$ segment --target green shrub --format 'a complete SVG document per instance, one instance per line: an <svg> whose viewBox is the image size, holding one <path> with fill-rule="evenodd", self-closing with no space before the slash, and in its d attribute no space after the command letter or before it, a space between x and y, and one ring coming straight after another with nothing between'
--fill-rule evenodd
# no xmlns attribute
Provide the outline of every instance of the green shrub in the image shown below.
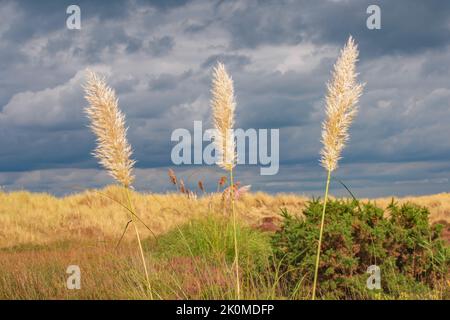
<svg viewBox="0 0 450 320"><path fill-rule="evenodd" d="M392 202L386 212L370 203L361 203L357 201L335 200L327 204L321 256L319 266L318 291L322 298L351 298L360 299L374 296L377 290L368 290L365 285L368 278L367 269L370 265L378 265L381 270L382 293L396 298L404 291L432 289L444 283L449 270L450 254L449 248L440 237L441 228L437 226L430 227L428 217L429 211L425 208L410 204L399 206ZM322 209L322 203L318 200L310 201L304 211L304 218L295 217L289 214L286 210L282 210L283 223L281 228L272 238L273 251L282 271L286 272L286 284L292 291L300 281L304 289L312 283Z"/></svg>

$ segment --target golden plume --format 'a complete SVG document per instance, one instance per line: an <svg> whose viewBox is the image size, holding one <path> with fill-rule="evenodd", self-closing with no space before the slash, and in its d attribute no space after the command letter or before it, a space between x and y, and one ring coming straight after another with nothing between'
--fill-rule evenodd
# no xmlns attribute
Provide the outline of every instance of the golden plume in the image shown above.
<svg viewBox="0 0 450 320"><path fill-rule="evenodd" d="M114 179L126 187L130 187L134 181L134 177L132 172L135 161L131 159L132 153L132 149L126 137L127 129L125 126L125 117L118 107L118 101L114 90L107 86L104 78L91 71L87 71L87 83L84 85L85 97L89 104L85 111L91 121L90 127L97 137L97 146L93 154Z"/></svg>
<svg viewBox="0 0 450 320"><path fill-rule="evenodd" d="M233 129L234 125L234 116L236 104L234 94L233 81L226 71L225 67L222 63L218 63L213 72L212 91L211 89L212 97L211 103L213 112L213 121L216 131L214 139L218 160L217 165L228 171L234 167L236 163L235 145Z"/></svg>
<svg viewBox="0 0 450 320"><path fill-rule="evenodd" d="M363 89L363 85L356 82L357 73L355 71L355 65L358 59L358 49L352 37L350 36L347 43L340 53L340 56L334 66L331 80L327 85L326 108L326 118L323 123L322 138L323 148L321 151L321 165L326 169L331 172L337 168L339 159L341 158L341 153L349 138L348 129L357 112L357 104Z"/></svg>

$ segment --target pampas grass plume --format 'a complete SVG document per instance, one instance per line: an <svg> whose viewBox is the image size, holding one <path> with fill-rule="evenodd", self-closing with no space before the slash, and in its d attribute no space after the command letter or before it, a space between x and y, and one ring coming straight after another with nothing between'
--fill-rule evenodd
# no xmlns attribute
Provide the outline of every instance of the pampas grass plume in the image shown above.
<svg viewBox="0 0 450 320"><path fill-rule="evenodd" d="M134 181L133 170L135 161L131 159L132 153L132 149L126 137L127 129L125 126L125 117L118 107L118 101L114 90L107 86L104 78L99 76L94 72L87 70L87 81L84 87L85 93L85 97L89 104L84 110L91 121L90 127L97 137L97 146L93 154L114 179L125 187L130 187Z"/></svg>
<svg viewBox="0 0 450 320"><path fill-rule="evenodd" d="M357 112L357 104L362 93L363 85L356 82L357 73L355 71L355 65L358 59L358 49L352 37L350 36L345 46L341 51L340 56L334 66L331 80L327 85L326 108L326 118L323 123L322 138L323 148L321 152L321 165L328 171L333 172L338 166L338 162L341 157L342 151L349 138L348 129Z"/></svg>
<svg viewBox="0 0 450 320"><path fill-rule="evenodd" d="M236 104L234 94L233 81L226 71L225 67L222 63L218 63L213 71L212 88L212 98L211 102L213 114L213 122L216 130L216 134L214 139L215 143L218 160L217 165L222 168L228 171L234 167L236 162L235 145L233 132L235 111Z"/></svg>

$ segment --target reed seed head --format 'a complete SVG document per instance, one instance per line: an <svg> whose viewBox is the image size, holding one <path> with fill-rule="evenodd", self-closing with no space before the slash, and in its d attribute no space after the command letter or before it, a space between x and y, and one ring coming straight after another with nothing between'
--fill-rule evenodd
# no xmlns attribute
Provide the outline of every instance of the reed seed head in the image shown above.
<svg viewBox="0 0 450 320"><path fill-rule="evenodd" d="M180 192L184 194L185 192L186 194L187 190L185 186L184 182L181 178L180 181Z"/></svg>
<svg viewBox="0 0 450 320"><path fill-rule="evenodd" d="M218 183L220 187L221 186L222 187L227 182L227 178L226 176L222 176L219 181Z"/></svg>
<svg viewBox="0 0 450 320"><path fill-rule="evenodd" d="M326 118L322 125L322 139L323 147L321 151L321 165L330 172L336 169L343 149L349 138L348 130L357 112L357 105L363 89L364 85L356 82L357 74L355 70L359 52L353 38L350 36L347 43L341 51L338 59L334 66L331 81L327 84L326 107Z"/></svg>
<svg viewBox="0 0 450 320"><path fill-rule="evenodd" d="M199 180L198 183L198 187L204 194L205 192L205 188L203 182L204 181Z"/></svg>
<svg viewBox="0 0 450 320"><path fill-rule="evenodd" d="M118 101L114 90L107 86L104 78L91 71L87 71L87 81L84 86L85 93L85 97L89 104L85 109L87 115L91 122L90 127L97 137L97 146L93 154L98 159L100 164L104 167L115 180L126 187L131 187L134 180L133 169L135 161L131 159L132 153L132 149L126 137L127 129L125 126L125 117L118 107Z"/></svg>
<svg viewBox="0 0 450 320"><path fill-rule="evenodd" d="M234 94L233 81L226 71L225 66L219 62L213 70L212 89L211 91L212 95L211 103L213 112L213 122L216 131L214 141L218 158L217 165L226 170L230 170L236 165L236 158L234 136L233 130L234 124L234 116L236 104Z"/></svg>
<svg viewBox="0 0 450 320"><path fill-rule="evenodd" d="M177 185L177 178L175 172L171 169L169 169L168 172L168 174L170 181L173 185Z"/></svg>

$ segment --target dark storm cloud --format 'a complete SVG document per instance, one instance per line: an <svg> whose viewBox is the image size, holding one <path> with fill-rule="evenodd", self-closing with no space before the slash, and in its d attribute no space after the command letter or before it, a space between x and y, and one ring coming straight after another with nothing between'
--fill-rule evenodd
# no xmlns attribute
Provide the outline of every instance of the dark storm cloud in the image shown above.
<svg viewBox="0 0 450 320"><path fill-rule="evenodd" d="M447 46L450 35L450 2L437 0L425 1L420 0L376 1L369 0L345 1L322 1L305 0L301 1L250 1L244 3L222 19L223 26L229 29L233 36L232 45L237 48L246 47L255 48L260 45L269 44L299 43L303 40L310 40L320 43L329 43L342 44L350 34L358 39L362 53L366 56L397 53L408 54L413 54L417 51ZM381 31L375 32L366 28L366 21L369 15L366 11L367 7L374 4L381 8L381 18L382 24ZM218 14L223 14L230 9L226 1L222 6L218 6Z"/></svg>
<svg viewBox="0 0 450 320"><path fill-rule="evenodd" d="M211 127L210 101L211 70L217 61L223 61L234 78L237 103L237 126L243 128L280 128L280 170L277 176L260 176L258 167L242 166L236 169L239 180L256 190L321 194L323 186L323 169L318 165L321 126L327 80L340 48L351 33L362 49L358 69L360 78L366 85L358 116L351 130L351 139L343 155L342 164L336 175L350 185L359 196L430 193L449 190L450 124L450 3L443 1L250 1L78 1L82 16L82 29L75 31L65 29L67 1L0 1L0 141L0 186L10 189L46 190L60 194L75 191L75 185L98 187L111 181L91 156L95 139L87 127L82 88L85 68L89 67L106 75L108 83L116 89L120 105L127 117L129 136L138 163L136 188L163 192L168 189L166 171L171 166L171 132L178 127L192 131L193 121L202 120L206 129ZM196 174L213 186L221 173L213 167L188 166L175 168L182 175ZM378 4L381 8L382 30L368 30L366 26L368 4ZM331 191L338 195L346 191L334 184Z"/></svg>
<svg viewBox="0 0 450 320"><path fill-rule="evenodd" d="M4 38L6 40L18 42L24 41L37 35L45 34L54 30L65 26L67 16L60 13L66 13L66 8L71 5L75 4L83 8L83 15L87 18L94 16L101 20L120 19L124 18L128 12L127 8L128 2L124 1L91 1L83 0L74 2L66 0L56 1L42 1L21 0L17 1L2 1L2 5L7 4L14 4L21 18L9 25L8 31L5 33Z"/></svg>
<svg viewBox="0 0 450 320"><path fill-rule="evenodd" d="M5 35L5 40L22 41L39 34L43 34L65 26L66 20L66 16L60 13L65 13L67 7L73 4L78 5L82 9L83 18L98 18L101 22L120 19L121 20L128 17L130 7L151 8L155 8L162 11L173 8L185 5L189 0L118 0L101 1L81 0L74 1L70 0L44 0L40 1L26 0L1 0L0 5L10 4L13 3L16 7L22 18L10 25Z"/></svg>
<svg viewBox="0 0 450 320"><path fill-rule="evenodd" d="M312 28L318 31L313 36L324 42L341 42L345 40L346 35L351 34L358 39L362 53L366 56L397 53L404 54L411 54L432 48L441 48L446 46L450 37L450 30L449 26L450 20L450 3L437 0L426 1L416 0L393 1L385 0L383 1L350 1L343 5L337 2L329 6L323 5L309 17L308 22L315 22ZM382 23L380 32L374 32L364 27L369 14L364 14L367 7L372 4L377 4L381 9L381 19Z"/></svg>

